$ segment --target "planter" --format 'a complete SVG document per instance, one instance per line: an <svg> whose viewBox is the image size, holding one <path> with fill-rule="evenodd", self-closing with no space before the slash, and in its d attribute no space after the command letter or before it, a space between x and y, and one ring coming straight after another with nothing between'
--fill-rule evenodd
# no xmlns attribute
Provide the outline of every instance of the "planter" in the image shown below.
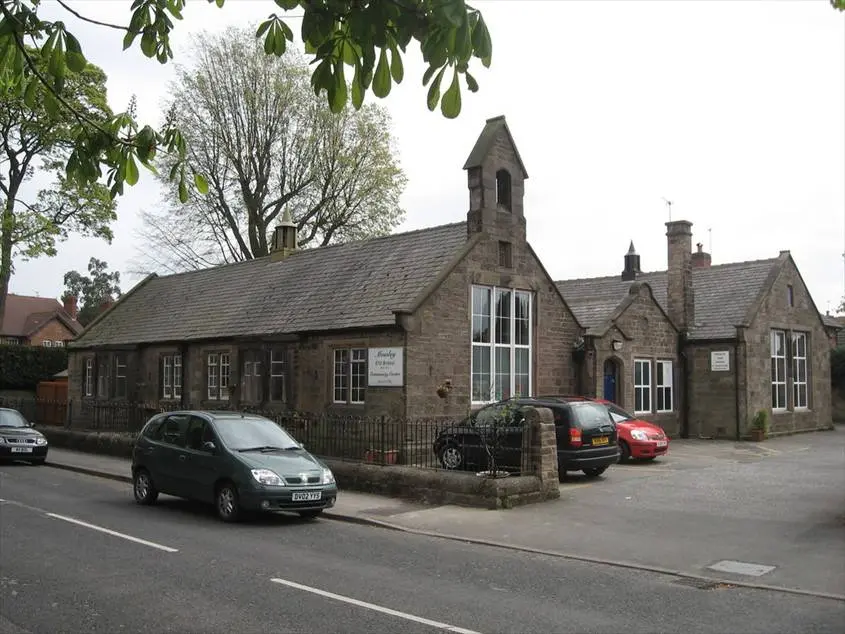
<svg viewBox="0 0 845 634"><path fill-rule="evenodd" d="M761 428L751 428L751 440L755 442L760 442L764 440L766 436L765 430Z"/></svg>

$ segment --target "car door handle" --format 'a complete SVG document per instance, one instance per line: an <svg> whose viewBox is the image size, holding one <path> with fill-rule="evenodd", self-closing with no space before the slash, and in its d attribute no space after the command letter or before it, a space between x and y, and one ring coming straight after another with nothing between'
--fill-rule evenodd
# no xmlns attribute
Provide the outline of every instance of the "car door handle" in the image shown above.
<svg viewBox="0 0 845 634"><path fill-rule="evenodd" d="M184 461L186 459L186 455L183 454L179 456L179 460L182 461Z"/></svg>

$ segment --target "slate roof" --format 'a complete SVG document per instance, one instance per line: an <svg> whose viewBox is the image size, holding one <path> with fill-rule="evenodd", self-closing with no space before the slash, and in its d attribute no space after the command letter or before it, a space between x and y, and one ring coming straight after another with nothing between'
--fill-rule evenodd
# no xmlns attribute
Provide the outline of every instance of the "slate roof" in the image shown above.
<svg viewBox="0 0 845 634"><path fill-rule="evenodd" d="M825 327L837 329L845 329L845 317L838 317L826 314L821 316Z"/></svg>
<svg viewBox="0 0 845 634"><path fill-rule="evenodd" d="M267 257L195 271L164 276L152 275L140 283L91 324L70 346L77 347L199 340L217 338L282 334L395 325L394 311L411 310L421 294L454 260L468 243L466 223L461 222L356 242L304 250L274 263Z"/></svg>
<svg viewBox="0 0 845 634"><path fill-rule="evenodd" d="M80 333L83 329L82 325L65 311L63 306L56 298L27 296L8 293L6 300L2 323L0 327L0 335L11 337L27 337L54 318L58 319L75 334Z"/></svg>
<svg viewBox="0 0 845 634"><path fill-rule="evenodd" d="M690 331L690 338L698 340L728 338L736 336L735 326L744 322L747 313L765 287L780 258L733 263L693 269L693 284L695 303L695 325ZM557 281L556 285L579 321L587 329L600 327L627 295L632 281L621 281L621 275L610 277L591 278ZM663 310L667 312L667 271L641 273L635 281L648 283L656 300Z"/></svg>

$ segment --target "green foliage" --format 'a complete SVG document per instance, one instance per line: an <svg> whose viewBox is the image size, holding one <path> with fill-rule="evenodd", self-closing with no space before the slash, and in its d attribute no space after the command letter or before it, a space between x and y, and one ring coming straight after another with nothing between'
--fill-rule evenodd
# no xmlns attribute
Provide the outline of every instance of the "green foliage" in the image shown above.
<svg viewBox="0 0 845 634"><path fill-rule="evenodd" d="M0 389L33 389L41 381L49 380L57 373L68 368L68 357L66 348L51 348L36 346L12 345L0 345Z"/></svg>
<svg viewBox="0 0 845 634"><path fill-rule="evenodd" d="M845 346L839 346L831 350L831 383L834 388L845 394Z"/></svg>
<svg viewBox="0 0 845 634"><path fill-rule="evenodd" d="M768 412L763 409L757 411L751 421L751 429L760 429L764 431L764 432L768 430Z"/></svg>
<svg viewBox="0 0 845 634"><path fill-rule="evenodd" d="M832 7L841 11L845 11L845 0L830 0Z"/></svg>
<svg viewBox="0 0 845 634"><path fill-rule="evenodd" d="M461 112L461 75L469 91L478 91L478 83L468 70L473 57L489 68L492 57L492 39L481 13L460 0L272 0L283 13L296 9L302 17L300 37L313 65L310 82L315 95L323 95L332 113L341 113L349 102L357 111L369 91L383 99L404 77L403 55L412 41L418 43L427 68L422 79L423 85L430 85L426 101L431 111L439 104L442 115L454 119ZM132 110L97 121L67 100L67 77L87 67L81 44L64 23L40 18L41 0L0 0L0 85L32 105L40 100L51 116L72 113L79 119L71 151L65 166L68 179L81 184L93 184L106 175L111 197L123 194L125 184L134 185L139 179L138 163L155 173L154 160L160 151L174 158L167 178L178 183L175 189L181 203L188 200L190 187L204 193L207 180L189 162L186 142L174 121L176 113L171 111L161 128L137 124ZM123 50L137 44L144 55L163 64L174 58L170 39L175 20L182 20L187 0L132 0L128 25L109 25L86 17L62 4L63 8L89 23L124 31ZM285 56L295 34L283 18L274 11L254 32L266 55ZM445 76L449 85L441 97L441 84ZM222 8L226 0L206 0ZM23 42L35 42L38 48L28 49Z"/></svg>
<svg viewBox="0 0 845 634"><path fill-rule="evenodd" d="M110 242L112 238L110 224L116 217L115 204L104 184L69 178L62 168L72 154L75 141L83 131L78 117L101 123L109 119L111 112L107 104L105 74L98 67L71 62L73 68L61 76L62 100L74 109L56 110L52 91L39 89L37 84L29 83L22 95L19 85L0 81L0 207L0 315L4 304L9 280L13 272L15 258L27 259L56 255L57 243L66 239L72 233L100 237ZM35 171L55 178L53 183L29 199L22 197L22 187ZM37 73L46 73L56 54L44 58L38 49L27 47L24 51ZM75 49L72 40L57 37L56 42L62 43L61 56ZM8 77L9 69L4 67L0 69L0 80Z"/></svg>
<svg viewBox="0 0 845 634"><path fill-rule="evenodd" d="M107 263L92 257L89 261L88 268L89 275L85 276L76 271L68 271L64 276L65 292L62 297L63 300L70 296L76 297L80 307L77 319L83 326L87 326L100 313L102 303L120 298L120 273L116 271L109 273Z"/></svg>

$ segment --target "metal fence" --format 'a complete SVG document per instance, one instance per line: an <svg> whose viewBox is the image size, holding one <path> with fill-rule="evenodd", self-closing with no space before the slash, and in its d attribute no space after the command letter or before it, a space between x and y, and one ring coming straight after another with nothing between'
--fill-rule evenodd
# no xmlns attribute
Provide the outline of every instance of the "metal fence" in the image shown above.
<svg viewBox="0 0 845 634"><path fill-rule="evenodd" d="M224 407L263 416L277 423L313 454L325 458L383 465L404 465L427 469L443 469L476 472L496 470L516 474L531 472L527 433L520 427L489 426L474 428L461 427L458 419L444 417L414 418L348 416L328 413L312 413ZM192 408L181 406L156 406L140 403L82 401L54 402L35 399L5 399L8 407L15 407L30 420L42 424L59 424L74 430L137 434L151 417L163 411Z"/></svg>

